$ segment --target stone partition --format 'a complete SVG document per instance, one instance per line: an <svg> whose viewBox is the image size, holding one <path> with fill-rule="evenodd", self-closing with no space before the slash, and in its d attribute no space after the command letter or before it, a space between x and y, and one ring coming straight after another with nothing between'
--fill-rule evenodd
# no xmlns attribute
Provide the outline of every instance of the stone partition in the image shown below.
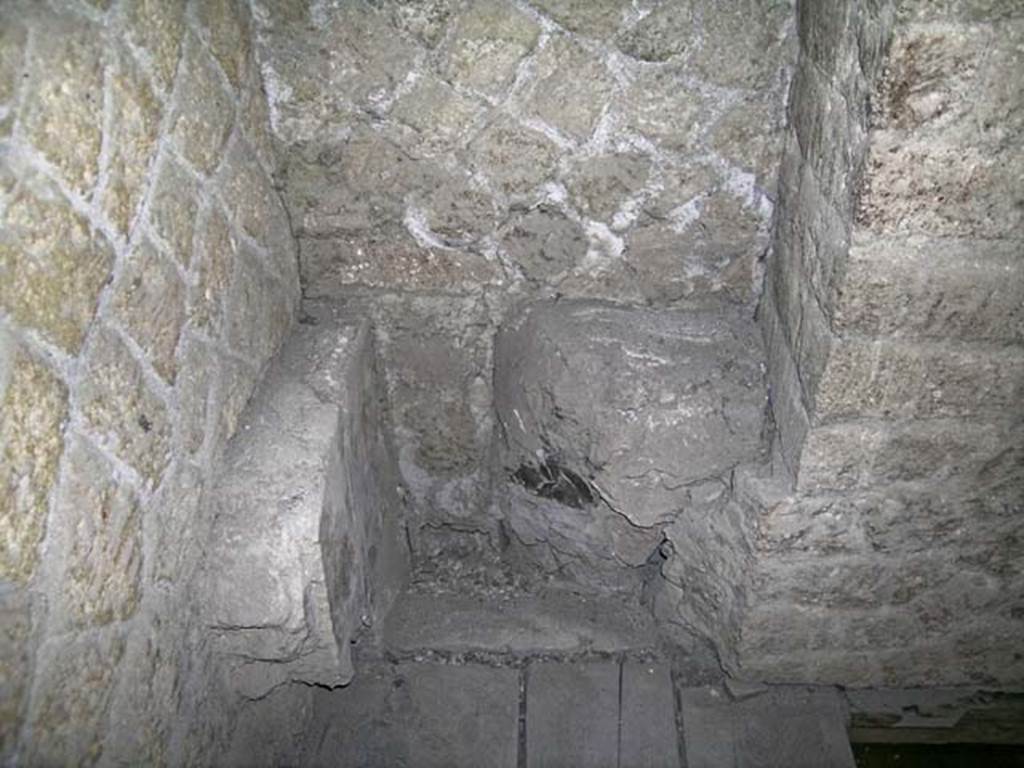
<svg viewBox="0 0 1024 768"><path fill-rule="evenodd" d="M346 316L334 307L307 307L303 322L287 339L281 353L272 363L245 411L218 467L208 497L213 524L199 600L216 652L223 655L230 687L242 697L257 700L284 683L297 682L334 688L352 679L351 645L358 635L379 625L406 578L408 567L398 479L371 330L366 320Z"/></svg>
<svg viewBox="0 0 1024 768"><path fill-rule="evenodd" d="M411 534L420 553L433 553L427 534L448 529L493 531L487 455L494 426L491 381L493 334L516 305L541 297L595 298L665 308L711 293L749 307L756 299L773 206L786 88L794 47L792 4L771 0L506 0L401 2L384 0L308 4L255 1L275 135L286 148L285 190L300 246L304 292L307 297L343 297L373 317L386 364L403 474L418 512Z"/></svg>
<svg viewBox="0 0 1024 768"><path fill-rule="evenodd" d="M290 328L298 302L297 261L286 212L271 182L275 161L247 6L237 0L92 2L0 3L0 624L0 761L27 765L203 763L220 735L208 718L196 726L205 683L191 677L205 653L193 614L192 577L211 526L200 500L214 460L228 439L262 369Z"/></svg>
<svg viewBox="0 0 1024 768"><path fill-rule="evenodd" d="M850 685L1019 684L1024 680L1021 545L1024 529L1024 309L1022 151L1024 8L1017 2L929 2L863 3L838 0L800 4L800 57L790 98L791 131L782 165L777 223L760 316L767 344L772 405L778 428L774 477L740 477L736 486L751 529L756 562L746 589L746 618L733 669L775 681L812 680Z"/></svg>

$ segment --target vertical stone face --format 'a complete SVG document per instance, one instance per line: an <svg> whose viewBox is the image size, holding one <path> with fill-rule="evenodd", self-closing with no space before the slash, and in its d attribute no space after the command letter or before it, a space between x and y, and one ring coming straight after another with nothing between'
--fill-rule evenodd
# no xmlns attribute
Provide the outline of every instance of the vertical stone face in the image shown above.
<svg viewBox="0 0 1024 768"><path fill-rule="evenodd" d="M184 157L202 173L208 174L214 170L221 160L221 151L234 120L234 104L221 82L212 58L195 40L189 40L185 47L184 70L177 92L177 105L172 131Z"/></svg>
<svg viewBox="0 0 1024 768"><path fill-rule="evenodd" d="M21 588L7 585L0 589L0 742L3 746L0 750L0 758L13 761L19 729L22 723L23 709L29 693L32 669L30 656L31 606L28 591Z"/></svg>
<svg viewBox="0 0 1024 768"><path fill-rule="evenodd" d="M129 38L146 52L149 64L159 88L165 92L170 91L177 68L185 27L184 20L185 0L170 0L166 2L154 0L130 0L125 9L125 21Z"/></svg>
<svg viewBox="0 0 1024 768"><path fill-rule="evenodd" d="M151 223L158 235L167 243L176 259L184 266L188 266L192 257L193 229L198 208L196 183L186 169L170 157L165 156L154 182L149 206Z"/></svg>
<svg viewBox="0 0 1024 768"><path fill-rule="evenodd" d="M0 578L23 584L33 576L39 555L39 547L44 531L50 491L54 483L62 450L62 430L67 411L67 391L65 385L46 367L21 351L13 350L2 365L6 368L0 402L4 403L0 415L0 434L3 448L0 454L0 480L3 492L0 496L0 538L3 548L0 557Z"/></svg>

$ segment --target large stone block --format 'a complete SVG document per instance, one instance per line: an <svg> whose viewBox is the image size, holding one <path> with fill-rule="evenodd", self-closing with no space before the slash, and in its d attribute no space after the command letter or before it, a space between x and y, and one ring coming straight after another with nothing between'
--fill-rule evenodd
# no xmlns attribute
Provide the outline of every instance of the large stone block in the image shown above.
<svg viewBox="0 0 1024 768"><path fill-rule="evenodd" d="M206 33L210 50L233 85L238 89L241 85L251 51L250 46L248 10L245 3L235 0L208 0L197 6L198 18Z"/></svg>
<svg viewBox="0 0 1024 768"><path fill-rule="evenodd" d="M96 309L96 302L113 266L113 251L106 239L83 217L76 213L50 182L13 167L13 172L23 178L0 218L3 223L0 239L0 306L18 323L37 330L48 340L70 353L77 353Z"/></svg>
<svg viewBox="0 0 1024 768"><path fill-rule="evenodd" d="M239 256L237 239L232 232L225 216L218 205L212 205L203 212L198 225L197 248L197 281L190 289L189 310L189 321L196 328L206 333L213 338L220 338L226 325L225 309L233 268Z"/></svg>
<svg viewBox="0 0 1024 768"><path fill-rule="evenodd" d="M150 66L158 86L165 93L171 90L178 64L182 40L185 32L184 15L186 0L129 0L124 11L126 28L129 39L149 54Z"/></svg>
<svg viewBox="0 0 1024 768"><path fill-rule="evenodd" d="M110 155L106 170L107 178L106 185L101 194L101 203L104 211L122 235L127 235L146 190L145 181L155 152L162 109L149 83L126 48L117 48L115 62L110 71L110 94L116 119L110 121L107 140L110 147Z"/></svg>
<svg viewBox="0 0 1024 768"><path fill-rule="evenodd" d="M210 174L222 160L222 149L234 121L235 106L231 95L221 84L221 80L212 59L193 37L186 43L181 80L177 89L177 102L171 129L180 150L185 158L204 174ZM204 3L205 8L216 4Z"/></svg>
<svg viewBox="0 0 1024 768"><path fill-rule="evenodd" d="M695 66L702 76L716 85L754 89L766 87L778 73L787 48L793 42L784 32L793 11L789 2L766 2L762 0L745 0L724 5L712 0L694 0L695 11L703 21L703 43L694 55Z"/></svg>
<svg viewBox="0 0 1024 768"><path fill-rule="evenodd" d="M514 211L502 231L502 248L529 280L545 283L549 283L572 270L587 254L588 244L583 228L555 208L543 206L534 209Z"/></svg>
<svg viewBox="0 0 1024 768"><path fill-rule="evenodd" d="M242 427L227 449L210 497L215 524L205 566L203 614L215 635L217 648L230 657L232 683L240 694L256 699L288 680L331 686L346 684L352 677L350 641L356 632L382 618L406 575L397 492L397 471L385 434L369 324L354 322L333 310L314 310L313 323L299 326L282 355L272 365L242 418Z"/></svg>
<svg viewBox="0 0 1024 768"><path fill-rule="evenodd" d="M155 369L166 381L173 383L177 372L176 351L182 327L186 318L185 296L186 287L175 265L159 253L148 240L141 240L128 254L114 289L112 305L115 314L132 337L140 346Z"/></svg>
<svg viewBox="0 0 1024 768"><path fill-rule="evenodd" d="M0 446L0 578L23 584L33 576L39 555L38 549L44 533L50 492L56 478L58 462L63 449L62 430L67 411L67 391L65 385L45 366L14 346L12 342L0 335Z"/></svg>
<svg viewBox="0 0 1024 768"><path fill-rule="evenodd" d="M666 3L645 16L617 39L617 46L626 54L640 60L648 62L662 62L678 55L684 54L694 46L698 38L697 25L692 1L686 0L682 2Z"/></svg>
<svg viewBox="0 0 1024 768"><path fill-rule="evenodd" d="M102 446L111 450L122 460L134 467L146 485L153 489L157 486L169 459L171 432L166 404L152 389L138 361L133 357L126 344L114 332L105 329L97 334L86 353L83 379L78 392L83 416Z"/></svg>
<svg viewBox="0 0 1024 768"><path fill-rule="evenodd" d="M69 442L62 479L57 492L54 517L55 529L51 533L54 549L62 553L51 621L61 629L100 626L129 619L136 611L141 594L140 578L143 561L141 534L142 513L137 496L129 485L115 478L113 468L84 440L76 436Z"/></svg>
<svg viewBox="0 0 1024 768"><path fill-rule="evenodd" d="M613 81L603 62L575 43L562 38L555 38L550 41L537 56L534 64L538 72L534 92L527 106L529 112L574 139L584 141L590 136L612 93Z"/></svg>
<svg viewBox="0 0 1024 768"><path fill-rule="evenodd" d="M13 763L18 733L23 721L23 706L28 697L32 671L30 654L31 620L31 607L28 590L4 583L0 587L0 745L0 758Z"/></svg>
<svg viewBox="0 0 1024 768"><path fill-rule="evenodd" d="M233 265L233 274L225 310L226 318L224 339L234 352L243 356L258 366L270 359L287 333L293 319L291 298L280 282L266 273L257 256L248 249L243 249Z"/></svg>
<svg viewBox="0 0 1024 768"><path fill-rule="evenodd" d="M569 31L600 39L605 39L613 35L622 24L624 15L630 10L630 3L626 0L535 0L531 3Z"/></svg>
<svg viewBox="0 0 1024 768"><path fill-rule="evenodd" d="M244 233L269 250L274 257L294 253L294 248L290 223L279 196L266 172L257 161L252 151L243 140L236 139L228 155L223 162L219 176L219 183L224 200L236 223Z"/></svg>
<svg viewBox="0 0 1024 768"><path fill-rule="evenodd" d="M92 188L97 178L103 122L104 35L100 29L77 19L44 15L38 22L45 27L46 34L38 35L30 61L31 87L26 89L26 103L23 107L23 125L26 136L46 158L58 168L72 189L83 195Z"/></svg>
<svg viewBox="0 0 1024 768"><path fill-rule="evenodd" d="M411 151L426 155L435 155L450 151L482 112L482 107L478 102L460 93L439 78L428 74L418 79L412 90L400 97L391 112L391 117L409 126L416 132Z"/></svg>
<svg viewBox="0 0 1024 768"><path fill-rule="evenodd" d="M198 186L194 178L183 166L165 154L154 183L149 206L150 220L155 231L167 244L176 260L187 268L192 260L194 226L198 211Z"/></svg>
<svg viewBox="0 0 1024 768"><path fill-rule="evenodd" d="M470 145L467 159L471 167L489 178L498 191L512 198L525 196L550 175L557 161L557 147L543 134L517 124L508 118L498 118L484 129Z"/></svg>
<svg viewBox="0 0 1024 768"><path fill-rule="evenodd" d="M653 551L652 536L690 504L689 488L698 482L727 476L734 466L759 457L765 400L759 361L759 346L751 328L730 309L722 306L658 312L583 301L532 304L499 333L495 351L495 408L500 423L497 471L526 490L517 491L504 511L512 527L532 528L531 539L542 539L544 525L613 567L640 566ZM648 541L647 551L616 549L613 539L601 545L585 532L605 519ZM538 498L529 504L515 499L527 492Z"/></svg>

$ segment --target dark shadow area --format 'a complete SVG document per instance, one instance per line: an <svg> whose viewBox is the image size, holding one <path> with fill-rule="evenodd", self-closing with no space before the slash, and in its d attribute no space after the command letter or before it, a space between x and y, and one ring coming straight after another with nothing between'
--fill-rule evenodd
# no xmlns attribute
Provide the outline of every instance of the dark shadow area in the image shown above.
<svg viewBox="0 0 1024 768"><path fill-rule="evenodd" d="M855 761L858 768L963 768L967 766L975 766L987 768L1018 768L1024 766L1024 745L962 744L877 744L852 744Z"/></svg>

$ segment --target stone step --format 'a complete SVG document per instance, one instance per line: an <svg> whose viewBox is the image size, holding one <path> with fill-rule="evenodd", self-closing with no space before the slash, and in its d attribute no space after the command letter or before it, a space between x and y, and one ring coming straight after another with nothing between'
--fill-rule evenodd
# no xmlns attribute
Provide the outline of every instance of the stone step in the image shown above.
<svg viewBox="0 0 1024 768"><path fill-rule="evenodd" d="M558 590L534 595L526 594L496 598L483 596L408 592L399 596L384 624L383 649L400 659L425 652L510 654L523 657L540 654L562 654L568 656L591 653L614 653L632 651L654 651L658 646L658 635L651 615L640 606L607 598L597 599Z"/></svg>
<svg viewBox="0 0 1024 768"><path fill-rule="evenodd" d="M685 688L680 697L687 768L719 768L723 766L744 768L854 768L853 756L847 733L847 716L843 701L835 689L788 687L767 688L748 697L713 687Z"/></svg>

